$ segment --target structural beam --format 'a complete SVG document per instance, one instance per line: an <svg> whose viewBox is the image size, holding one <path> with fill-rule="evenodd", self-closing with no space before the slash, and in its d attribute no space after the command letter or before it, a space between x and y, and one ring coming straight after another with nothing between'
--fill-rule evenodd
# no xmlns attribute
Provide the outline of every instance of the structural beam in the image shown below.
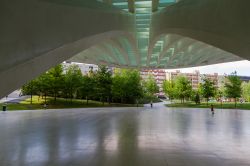
<svg viewBox="0 0 250 166"><path fill-rule="evenodd" d="M194 39L205 43L221 49L238 56L246 59L250 60L250 55L249 57L250 49L249 45L250 41L250 23L249 19L247 19L250 14L250 11L248 7L250 5L250 1L238 0L239 1L231 0L202 0L204 1L196 0L185 0L179 2L164 9L152 15L151 40L149 46L149 50L153 49L153 45L156 40L156 38L160 38L160 36L168 34L176 34Z"/></svg>
<svg viewBox="0 0 250 166"><path fill-rule="evenodd" d="M110 5L112 5L112 1L114 0L104 0L104 2Z"/></svg>
<svg viewBox="0 0 250 166"><path fill-rule="evenodd" d="M152 0L152 12L154 12L158 10L159 0Z"/></svg>
<svg viewBox="0 0 250 166"><path fill-rule="evenodd" d="M128 8L129 12L134 13L135 13L135 0L128 0Z"/></svg>

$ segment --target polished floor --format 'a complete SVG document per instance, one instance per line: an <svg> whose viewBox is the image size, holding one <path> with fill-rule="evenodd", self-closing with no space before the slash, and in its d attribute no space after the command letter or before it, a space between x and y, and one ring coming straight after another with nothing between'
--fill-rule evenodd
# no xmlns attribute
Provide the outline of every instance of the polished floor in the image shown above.
<svg viewBox="0 0 250 166"><path fill-rule="evenodd" d="M230 110L217 110L214 116L206 109L194 109L166 108L160 105L157 105L152 109L148 107L144 108L105 108L54 110L22 111L8 112L0 112L0 166L42 166L46 165L53 166L236 166L240 165L245 166L250 165L250 111Z"/></svg>

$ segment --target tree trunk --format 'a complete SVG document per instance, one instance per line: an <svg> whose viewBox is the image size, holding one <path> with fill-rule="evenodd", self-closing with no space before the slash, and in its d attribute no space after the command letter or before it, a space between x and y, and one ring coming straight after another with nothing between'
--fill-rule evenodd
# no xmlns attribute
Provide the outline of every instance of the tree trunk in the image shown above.
<svg viewBox="0 0 250 166"><path fill-rule="evenodd" d="M87 104L88 106L88 96L86 96Z"/></svg>
<svg viewBox="0 0 250 166"><path fill-rule="evenodd" d="M209 98L207 98L207 105L208 107L208 102Z"/></svg>
<svg viewBox="0 0 250 166"><path fill-rule="evenodd" d="M32 104L33 97L33 93L31 91L31 97L30 104Z"/></svg>
<svg viewBox="0 0 250 166"><path fill-rule="evenodd" d="M74 93L70 92L70 101L72 105L73 99L73 94Z"/></svg>
<svg viewBox="0 0 250 166"><path fill-rule="evenodd" d="M56 97L57 97L56 93L54 93L54 103L56 103Z"/></svg>
<svg viewBox="0 0 250 166"><path fill-rule="evenodd" d="M45 92L45 104L47 104L47 94Z"/></svg>
<svg viewBox="0 0 250 166"><path fill-rule="evenodd" d="M221 105L221 109L222 107L222 99L220 99Z"/></svg>
<svg viewBox="0 0 250 166"><path fill-rule="evenodd" d="M236 109L237 102L237 98L235 98L235 107Z"/></svg>

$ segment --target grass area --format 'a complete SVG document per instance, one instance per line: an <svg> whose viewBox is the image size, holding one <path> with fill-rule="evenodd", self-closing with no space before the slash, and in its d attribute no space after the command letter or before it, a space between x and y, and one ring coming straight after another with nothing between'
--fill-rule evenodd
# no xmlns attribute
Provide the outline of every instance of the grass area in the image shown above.
<svg viewBox="0 0 250 166"><path fill-rule="evenodd" d="M227 102L222 104L222 107L221 104L222 103L218 102L208 103L208 106L207 103L202 103L198 105L192 102L180 103L173 102L175 103L167 104L165 105L168 107L176 107L193 108L210 108L210 105L213 104L214 106L214 108L223 109L235 109L235 105L234 102ZM237 103L237 109L239 109L250 110L250 103Z"/></svg>
<svg viewBox="0 0 250 166"><path fill-rule="evenodd" d="M58 97L56 102L54 102L54 98L50 97L47 98L47 102L48 104L47 109L74 108L81 108L100 107L133 107L137 105L133 104L126 104L114 103L108 104L110 103L104 103L104 106L102 102L94 101L89 100L88 105L86 100L80 100L76 99L72 100L72 102L68 99L59 98ZM30 98L27 99L17 104L13 103L11 103L7 104L7 110L32 110L43 109L44 99L37 97L39 96L34 96L33 99L32 104L30 104ZM2 108L2 105L4 104L0 104L0 108Z"/></svg>

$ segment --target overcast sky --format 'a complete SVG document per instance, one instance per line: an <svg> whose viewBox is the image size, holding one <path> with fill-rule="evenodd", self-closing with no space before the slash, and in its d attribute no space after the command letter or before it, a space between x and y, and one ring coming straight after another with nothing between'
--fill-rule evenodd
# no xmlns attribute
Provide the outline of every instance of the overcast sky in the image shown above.
<svg viewBox="0 0 250 166"><path fill-rule="evenodd" d="M170 71L181 70L181 72L192 72L196 70L199 70L201 74L213 73L217 73L220 75L229 74L235 71L237 71L238 76L239 75L246 76L250 76L250 61L246 61L240 61L227 63L223 63L214 65L203 66L199 67L187 68L180 69L168 70L166 71Z"/></svg>

